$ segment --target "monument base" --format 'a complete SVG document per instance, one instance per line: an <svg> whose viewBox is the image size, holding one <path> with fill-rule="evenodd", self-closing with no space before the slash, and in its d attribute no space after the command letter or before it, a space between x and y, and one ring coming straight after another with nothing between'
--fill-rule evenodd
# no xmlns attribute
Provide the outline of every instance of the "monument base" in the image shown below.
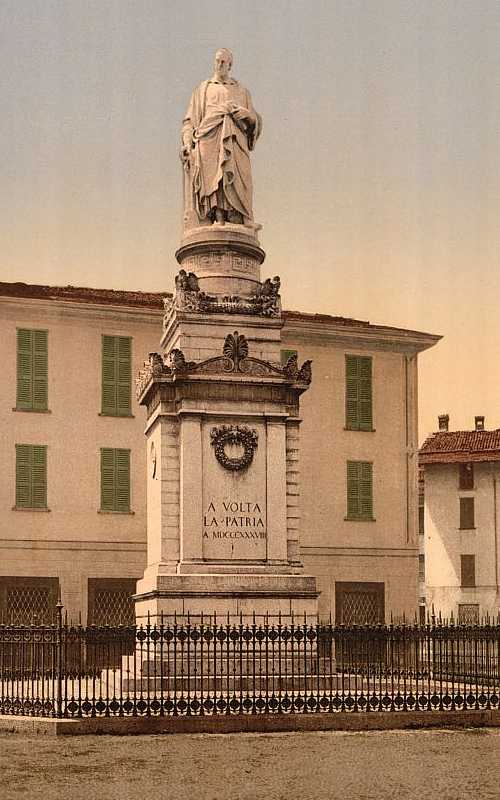
<svg viewBox="0 0 500 800"><path fill-rule="evenodd" d="M228 619L234 623L241 620L247 623L255 617L281 618L283 625L294 620L305 620L312 622L317 616L319 594L314 577L301 574L270 574L267 567L267 574L210 574L206 572L194 574L158 575L154 581L144 579L138 583L138 592L135 597L137 624L145 623L148 619L153 624L161 619L175 615L179 623L189 618L193 622L203 619L208 622L211 618Z"/></svg>

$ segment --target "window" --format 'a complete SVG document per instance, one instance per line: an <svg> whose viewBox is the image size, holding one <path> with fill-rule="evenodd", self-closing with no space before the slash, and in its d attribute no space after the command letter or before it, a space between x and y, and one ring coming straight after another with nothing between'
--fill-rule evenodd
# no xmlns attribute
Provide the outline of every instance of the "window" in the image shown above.
<svg viewBox="0 0 500 800"><path fill-rule="evenodd" d="M351 430L373 430L372 409L372 357L346 355L346 429Z"/></svg>
<svg viewBox="0 0 500 800"><path fill-rule="evenodd" d="M479 604L459 604L458 609L458 623L462 625L472 625L479 624Z"/></svg>
<svg viewBox="0 0 500 800"><path fill-rule="evenodd" d="M118 512L130 512L130 449L121 449L101 448L101 511Z"/></svg>
<svg viewBox="0 0 500 800"><path fill-rule="evenodd" d="M1 576L0 581L0 618L8 624L24 625L37 624L51 624L55 621L56 609L59 593L59 582L57 578L43 577L37 577Z"/></svg>
<svg viewBox="0 0 500 800"><path fill-rule="evenodd" d="M459 490L474 490L474 472L472 463L464 463L459 465Z"/></svg>
<svg viewBox="0 0 500 800"><path fill-rule="evenodd" d="M461 563L461 586L465 588L470 587L476 587L475 570L475 555L460 555Z"/></svg>
<svg viewBox="0 0 500 800"><path fill-rule="evenodd" d="M16 446L16 487L15 508L22 509L42 509L47 508L47 467L46 446L20 444Z"/></svg>
<svg viewBox="0 0 500 800"><path fill-rule="evenodd" d="M17 383L16 408L20 410L33 411L42 411L47 410L48 394L48 332L43 330L17 329Z"/></svg>
<svg viewBox="0 0 500 800"><path fill-rule="evenodd" d="M101 411L102 415L121 416L131 416L131 387L132 369L131 365L132 339L129 337L102 335L102 396Z"/></svg>
<svg viewBox="0 0 500 800"><path fill-rule="evenodd" d="M419 581L425 581L425 555L423 554L419 554L419 571L418 575Z"/></svg>
<svg viewBox="0 0 500 800"><path fill-rule="evenodd" d="M283 366L287 364L288 359L292 357L293 356L297 356L298 354L297 350L289 349L284 349L280 351L280 359L281 363Z"/></svg>
<svg viewBox="0 0 500 800"><path fill-rule="evenodd" d="M475 529L474 512L474 497L459 497L460 507L460 529Z"/></svg>
<svg viewBox="0 0 500 800"><path fill-rule="evenodd" d="M133 625L135 621L134 603L131 596L136 593L136 579L102 578L88 578L88 624L99 625Z"/></svg>
<svg viewBox="0 0 500 800"><path fill-rule="evenodd" d="M418 532L420 536L423 536L425 532L425 510L423 506L419 506L418 511Z"/></svg>
<svg viewBox="0 0 500 800"><path fill-rule="evenodd" d="M351 625L358 624L376 624L384 622L385 588L385 583L357 582L335 582L335 618L337 624Z"/></svg>
<svg viewBox="0 0 500 800"><path fill-rule="evenodd" d="M373 466L371 462L351 461L347 461L347 520L373 520L373 493L372 489L373 479Z"/></svg>

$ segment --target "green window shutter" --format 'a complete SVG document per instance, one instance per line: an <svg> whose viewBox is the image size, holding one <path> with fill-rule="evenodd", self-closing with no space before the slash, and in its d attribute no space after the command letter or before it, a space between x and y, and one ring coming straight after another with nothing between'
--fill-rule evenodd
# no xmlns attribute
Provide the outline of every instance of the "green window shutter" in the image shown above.
<svg viewBox="0 0 500 800"><path fill-rule="evenodd" d="M32 450L33 454L32 479L32 508L47 508L47 471L46 446L33 446Z"/></svg>
<svg viewBox="0 0 500 800"><path fill-rule="evenodd" d="M359 419L359 428L362 430L372 430L372 361L371 357L359 357L359 409L358 413Z"/></svg>
<svg viewBox="0 0 500 800"><path fill-rule="evenodd" d="M108 415L131 415L131 392L132 370L131 360L132 350L132 341L130 337L113 336L103 335L102 340L102 394L101 413Z"/></svg>
<svg viewBox="0 0 500 800"><path fill-rule="evenodd" d="M474 497L459 497L460 519L460 529L475 529Z"/></svg>
<svg viewBox="0 0 500 800"><path fill-rule="evenodd" d="M131 413L131 391L132 369L131 361L132 351L132 340L128 337L117 337L117 413L120 415L127 415Z"/></svg>
<svg viewBox="0 0 500 800"><path fill-rule="evenodd" d="M372 464L368 462L359 462L359 497L360 515L362 518L371 519L373 518L373 506L372 475Z"/></svg>
<svg viewBox="0 0 500 800"><path fill-rule="evenodd" d="M130 449L121 449L101 448L101 511L110 511L126 512L130 510Z"/></svg>
<svg viewBox="0 0 500 800"><path fill-rule="evenodd" d="M28 410L46 410L48 398L48 332L43 330L36 330L18 329L17 334L17 389L16 406L21 409Z"/></svg>
<svg viewBox="0 0 500 800"><path fill-rule="evenodd" d="M16 445L16 496L15 505L19 508L32 508L32 499L31 480L33 457L33 448L29 445Z"/></svg>
<svg viewBox="0 0 500 800"><path fill-rule="evenodd" d="M116 470L115 487L115 511L130 511L130 450L118 449L115 452L115 466Z"/></svg>
<svg viewBox="0 0 500 800"><path fill-rule="evenodd" d="M373 423L372 414L372 357L346 355L346 428L352 430L372 430Z"/></svg>
<svg viewBox="0 0 500 800"><path fill-rule="evenodd" d="M17 329L17 388L16 407L23 409L32 409L32 378L33 368L32 345L32 331L24 329Z"/></svg>
<svg viewBox="0 0 500 800"><path fill-rule="evenodd" d="M347 518L355 518L359 517L359 505L358 484L359 480L358 475L358 462L347 462Z"/></svg>
<svg viewBox="0 0 500 800"><path fill-rule="evenodd" d="M347 464L347 519L373 519L373 466L371 462L353 462L349 461Z"/></svg>
<svg viewBox="0 0 500 800"><path fill-rule="evenodd" d="M16 508L47 508L47 467L46 446L36 445L16 445Z"/></svg>
<svg viewBox="0 0 500 800"><path fill-rule="evenodd" d="M115 485L115 449L103 448L101 450L101 510L106 511L114 511Z"/></svg>
<svg viewBox="0 0 500 800"><path fill-rule="evenodd" d="M475 555L460 555L461 563L461 587L475 587L476 583L475 570Z"/></svg>
<svg viewBox="0 0 500 800"><path fill-rule="evenodd" d="M289 349L282 349L284 350L280 350L280 361L283 366L286 365L287 362L290 357L299 355L297 350Z"/></svg>
<svg viewBox="0 0 500 800"><path fill-rule="evenodd" d="M33 408L37 410L46 410L48 398L48 331L35 330L32 332L33 352Z"/></svg>
<svg viewBox="0 0 500 800"><path fill-rule="evenodd" d="M116 390L117 379L116 358L116 337L112 336L102 335L102 397L101 410L103 414L116 414L117 405Z"/></svg>

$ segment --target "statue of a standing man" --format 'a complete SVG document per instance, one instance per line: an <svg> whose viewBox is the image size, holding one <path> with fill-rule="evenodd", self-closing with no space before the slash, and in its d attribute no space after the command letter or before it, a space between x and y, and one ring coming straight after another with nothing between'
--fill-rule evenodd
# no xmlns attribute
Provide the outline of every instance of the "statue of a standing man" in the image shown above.
<svg viewBox="0 0 500 800"><path fill-rule="evenodd" d="M250 92L229 76L232 63L232 52L224 48L216 51L213 78L204 81L194 90L183 122L181 154L185 177L185 220L187 226L226 222L251 225L253 221L252 200L252 180L249 154L261 132L261 119L253 107Z"/></svg>

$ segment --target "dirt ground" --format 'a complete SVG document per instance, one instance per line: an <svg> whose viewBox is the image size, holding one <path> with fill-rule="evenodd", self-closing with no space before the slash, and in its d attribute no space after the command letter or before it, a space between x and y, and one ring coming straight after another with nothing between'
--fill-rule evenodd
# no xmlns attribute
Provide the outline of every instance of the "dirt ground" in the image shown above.
<svg viewBox="0 0 500 800"><path fill-rule="evenodd" d="M123 737L28 738L11 734L0 735L0 800L95 800L132 800L153 797L162 800L334 800L386 800L390 798L418 800L487 800L500 799L500 729L461 731L405 731L354 733L324 732L317 733L153 736Z"/></svg>

